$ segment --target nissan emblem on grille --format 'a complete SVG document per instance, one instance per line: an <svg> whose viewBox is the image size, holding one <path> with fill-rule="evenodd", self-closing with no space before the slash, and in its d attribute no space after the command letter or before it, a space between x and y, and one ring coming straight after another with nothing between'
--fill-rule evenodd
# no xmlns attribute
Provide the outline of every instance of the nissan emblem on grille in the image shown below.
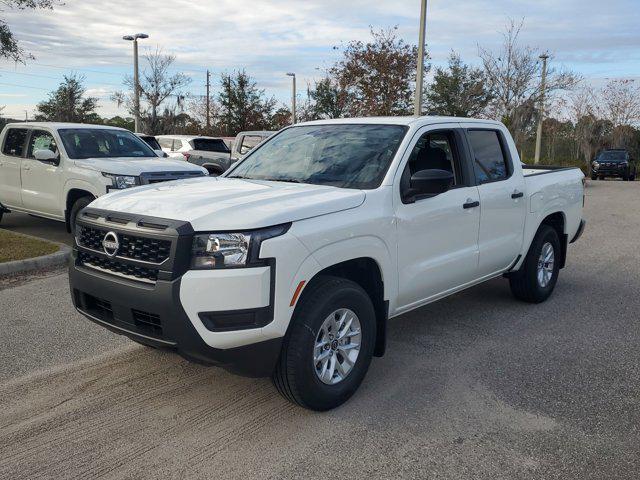
<svg viewBox="0 0 640 480"><path fill-rule="evenodd" d="M114 257L117 253L120 246L120 243L117 234L114 232L110 231L103 237L102 243L103 249L106 255L110 257Z"/></svg>

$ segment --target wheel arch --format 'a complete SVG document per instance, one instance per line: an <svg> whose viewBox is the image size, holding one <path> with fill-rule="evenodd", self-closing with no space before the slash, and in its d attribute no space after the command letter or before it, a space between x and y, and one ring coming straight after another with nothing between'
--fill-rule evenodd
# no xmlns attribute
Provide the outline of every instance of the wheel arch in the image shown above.
<svg viewBox="0 0 640 480"><path fill-rule="evenodd" d="M96 198L96 195L90 191L84 188L80 187L73 187L68 190L66 194L65 203L65 223L67 232L71 233L71 225L70 218L71 210L76 201L81 198L87 196L91 197Z"/></svg>

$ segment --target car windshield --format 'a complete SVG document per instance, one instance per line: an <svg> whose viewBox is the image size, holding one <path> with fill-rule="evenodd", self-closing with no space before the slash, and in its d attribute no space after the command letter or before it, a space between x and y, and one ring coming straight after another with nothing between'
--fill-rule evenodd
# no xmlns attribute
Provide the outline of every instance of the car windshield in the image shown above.
<svg viewBox="0 0 640 480"><path fill-rule="evenodd" d="M398 125L358 124L333 124L331 125L308 125L289 128L274 136L252 152L227 176L231 178L243 178L261 180L273 180L289 182L336 186L345 188L368 189L376 188L380 185L408 127Z"/></svg>
<svg viewBox="0 0 640 480"><path fill-rule="evenodd" d="M226 153L230 153L230 150L222 139L215 139L197 138L192 140L191 144L192 143L194 150L199 150L204 151Z"/></svg>
<svg viewBox="0 0 640 480"><path fill-rule="evenodd" d="M626 152L624 151L605 151L600 153L599 158L599 159L603 160L612 161L622 161L626 160Z"/></svg>
<svg viewBox="0 0 640 480"><path fill-rule="evenodd" d="M124 130L110 129L70 128L68 129L60 129L59 133L68 156L72 159L103 158L132 157L158 157L151 148L140 138L128 131Z"/></svg>

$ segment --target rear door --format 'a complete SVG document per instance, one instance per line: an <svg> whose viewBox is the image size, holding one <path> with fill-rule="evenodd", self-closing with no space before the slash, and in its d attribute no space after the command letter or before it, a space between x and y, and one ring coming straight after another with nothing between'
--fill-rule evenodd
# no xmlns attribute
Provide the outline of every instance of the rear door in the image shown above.
<svg viewBox="0 0 640 480"><path fill-rule="evenodd" d="M26 157L22 162L22 199L24 208L36 212L59 217L63 216L64 210L61 199L63 167L61 162L45 162L36 160L34 154L35 150L47 149L59 155L59 150L55 139L51 132L43 129L34 129L29 138Z"/></svg>
<svg viewBox="0 0 640 480"><path fill-rule="evenodd" d="M477 279L478 251L478 237L480 217L478 189L474 184L473 174L470 168L464 133L456 123L425 127L417 132L400 166L402 174L396 176L394 197L397 226L397 248L399 283L399 309L404 310L417 306L446 292ZM446 192L409 201L401 194L409 188L411 175L418 171L427 169L445 169L455 174L455 184Z"/></svg>
<svg viewBox="0 0 640 480"><path fill-rule="evenodd" d="M26 151L29 130L27 128L11 127L6 132L0 154L0 202L6 207L22 207L21 186L21 164Z"/></svg>
<svg viewBox="0 0 640 480"><path fill-rule="evenodd" d="M500 128L477 128L471 125L466 131L480 199L479 261L478 270L481 277L501 272L509 268L515 261L522 247L526 205L524 178L515 167L505 133Z"/></svg>

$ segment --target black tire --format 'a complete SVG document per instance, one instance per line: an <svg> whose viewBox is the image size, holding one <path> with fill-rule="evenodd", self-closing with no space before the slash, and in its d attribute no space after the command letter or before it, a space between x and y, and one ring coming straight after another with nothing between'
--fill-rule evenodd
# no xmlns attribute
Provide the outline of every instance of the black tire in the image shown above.
<svg viewBox="0 0 640 480"><path fill-rule="evenodd" d="M547 225L542 225L536 234L522 266L520 270L511 275L509 279L512 294L518 299L530 303L540 303L546 300L552 293L557 282L561 257L561 249L560 240L555 229ZM552 276L547 285L543 287L538 280L538 262L543 247L546 243L550 243L553 248L554 254L554 260Z"/></svg>
<svg viewBox="0 0 640 480"><path fill-rule="evenodd" d="M596 181L594 180L598 180L598 179L597 175L593 175L592 173L591 178L591 180Z"/></svg>
<svg viewBox="0 0 640 480"><path fill-rule="evenodd" d="M324 276L313 281L304 292L295 310L289 331L283 343L281 354L272 377L273 383L280 394L290 401L310 410L324 411L337 407L349 399L355 392L363 380L369 367L374 349L376 333L376 321L374 307L368 295L358 284L343 278ZM341 308L348 308L358 316L362 332L359 354L351 370L344 379L333 385L323 383L316 373L313 359L314 345L323 322L330 314Z"/></svg>
<svg viewBox="0 0 640 480"><path fill-rule="evenodd" d="M94 200L94 196L83 196L76 200L71 209L69 216L69 228L71 233L75 236L75 228L76 218L80 210L81 210Z"/></svg>
<svg viewBox="0 0 640 480"><path fill-rule="evenodd" d="M4 213L1 209L0 212L0 223L1 223Z"/></svg>

